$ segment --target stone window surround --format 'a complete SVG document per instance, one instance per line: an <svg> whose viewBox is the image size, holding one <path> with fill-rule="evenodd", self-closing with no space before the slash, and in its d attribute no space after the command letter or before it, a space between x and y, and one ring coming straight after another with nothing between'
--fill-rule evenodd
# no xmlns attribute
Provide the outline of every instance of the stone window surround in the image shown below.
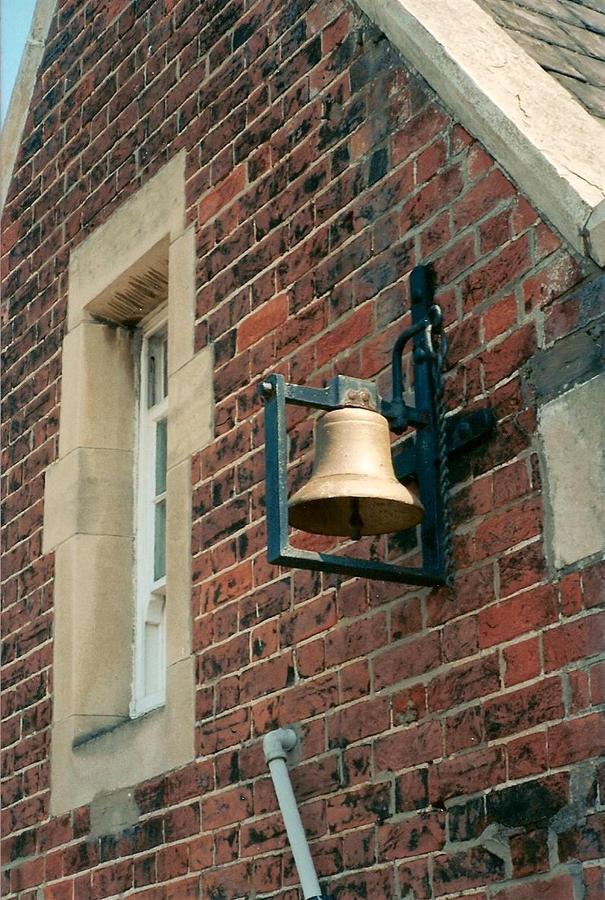
<svg viewBox="0 0 605 900"><path fill-rule="evenodd" d="M129 786L182 765L194 759L195 684L191 637L191 455L213 439L213 362L211 346L194 355L195 263L195 227L185 228L185 154L179 153L71 252L66 336L63 345L59 456L46 472L43 551L55 553L54 607L53 712L51 755L51 815L58 815L91 801L96 795ZM164 265L168 259L168 365L167 588L166 705L137 719L130 719L133 594L133 475L134 398L133 361L129 331L99 319L116 286L133 267Z"/></svg>

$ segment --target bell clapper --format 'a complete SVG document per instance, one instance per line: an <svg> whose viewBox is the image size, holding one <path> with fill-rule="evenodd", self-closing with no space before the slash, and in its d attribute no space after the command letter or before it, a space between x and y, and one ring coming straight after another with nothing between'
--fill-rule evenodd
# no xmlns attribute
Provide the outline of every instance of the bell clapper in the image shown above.
<svg viewBox="0 0 605 900"><path fill-rule="evenodd" d="M351 538L356 541L361 539L363 523L360 513L359 506L359 498L352 498L352 510L349 522L351 529Z"/></svg>

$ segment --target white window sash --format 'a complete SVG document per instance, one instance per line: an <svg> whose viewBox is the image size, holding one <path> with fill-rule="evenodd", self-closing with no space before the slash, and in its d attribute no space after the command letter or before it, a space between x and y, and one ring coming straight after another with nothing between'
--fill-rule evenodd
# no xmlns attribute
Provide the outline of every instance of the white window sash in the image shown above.
<svg viewBox="0 0 605 900"><path fill-rule="evenodd" d="M156 496L156 433L157 423L168 416L168 397L148 408L148 376L150 339L166 328L166 316L165 311L153 314L142 325L143 337L139 359L138 383L139 387L135 475L135 548L134 587L133 681L130 715L135 718L163 705L166 697L165 625L166 577L155 579L155 505L162 500L166 501L166 492Z"/></svg>

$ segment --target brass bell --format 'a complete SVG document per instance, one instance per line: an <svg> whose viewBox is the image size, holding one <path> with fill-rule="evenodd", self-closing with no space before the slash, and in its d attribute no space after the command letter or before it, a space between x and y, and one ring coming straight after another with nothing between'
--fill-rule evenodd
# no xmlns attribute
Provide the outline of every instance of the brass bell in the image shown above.
<svg viewBox="0 0 605 900"><path fill-rule="evenodd" d="M294 527L312 533L337 536L348 536L358 540L361 536L398 532L416 525L423 519L424 510L417 493L397 480L393 469L388 422L381 414L367 409L348 407L328 412L318 419L315 437L316 445L315 460L311 479L289 501L289 521Z"/></svg>

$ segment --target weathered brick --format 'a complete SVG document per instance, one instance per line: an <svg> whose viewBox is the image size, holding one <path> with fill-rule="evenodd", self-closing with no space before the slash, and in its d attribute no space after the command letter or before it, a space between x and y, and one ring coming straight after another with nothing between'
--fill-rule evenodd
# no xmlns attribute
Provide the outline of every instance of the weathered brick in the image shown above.
<svg viewBox="0 0 605 900"><path fill-rule="evenodd" d="M487 738L492 739L505 736L540 725L547 721L559 719L563 712L562 690L560 680L554 677L549 679L543 679L535 684L487 701L485 705L485 723Z"/></svg>
<svg viewBox="0 0 605 900"><path fill-rule="evenodd" d="M544 646L545 670L550 671L561 668L571 662L583 658L588 658L601 652L605 643L605 614L599 613L574 621L546 631L543 638Z"/></svg>
<svg viewBox="0 0 605 900"><path fill-rule="evenodd" d="M482 657L472 662L463 664L448 674L438 677L428 687L428 698L429 708L434 710L447 709L481 696L495 692L499 687L499 665L496 653L489 656Z"/></svg>
<svg viewBox="0 0 605 900"><path fill-rule="evenodd" d="M569 875L564 874L548 878L537 880L506 888L493 895L499 900L570 900L574 897L573 882Z"/></svg>
<svg viewBox="0 0 605 900"><path fill-rule="evenodd" d="M481 847L475 847L465 852L461 852L446 856L439 856L435 857L433 881L436 896L465 890L499 881L504 877L504 860L498 856Z"/></svg>
<svg viewBox="0 0 605 900"><path fill-rule="evenodd" d="M407 641L398 647L386 651L373 658L373 666L375 686L378 690L402 680L422 674L439 664L440 658L439 634L433 632Z"/></svg>
<svg viewBox="0 0 605 900"><path fill-rule="evenodd" d="M442 745L441 730L438 722L429 722L411 726L376 740L374 748L374 757L375 765L378 771L388 770L393 771L439 758L442 754Z"/></svg>
<svg viewBox="0 0 605 900"><path fill-rule="evenodd" d="M595 756L601 755L605 744L605 721L600 714L593 714L554 725L548 729L548 760L551 766L565 765L575 761L580 761Z"/></svg>
<svg viewBox="0 0 605 900"><path fill-rule="evenodd" d="M488 793L486 797L487 821L494 821L509 827L544 825L569 803L569 792L568 775L558 774L547 778L526 782Z"/></svg>
<svg viewBox="0 0 605 900"><path fill-rule="evenodd" d="M390 814L390 793L388 784L380 784L364 787L336 795L327 801L326 812L327 823L331 830L337 831L377 821L382 823Z"/></svg>
<svg viewBox="0 0 605 900"><path fill-rule="evenodd" d="M429 795L433 804L454 796L474 793L482 789L485 784L495 785L505 780L505 760L502 748L489 748L476 751L444 761L432 767L429 771Z"/></svg>
<svg viewBox="0 0 605 900"><path fill-rule="evenodd" d="M442 849L445 842L445 815L441 812L424 813L396 824L386 824L379 828L377 837L379 860L392 860L426 853Z"/></svg>
<svg viewBox="0 0 605 900"><path fill-rule="evenodd" d="M373 734L381 733L389 727L390 721L390 711L388 698L376 698L363 702L354 704L331 715L327 720L328 741L330 747L342 746Z"/></svg>
<svg viewBox="0 0 605 900"><path fill-rule="evenodd" d="M517 595L513 598L485 608L479 612L479 634L480 646L485 648L520 636L554 622L557 616L556 593L553 586L546 585Z"/></svg>

